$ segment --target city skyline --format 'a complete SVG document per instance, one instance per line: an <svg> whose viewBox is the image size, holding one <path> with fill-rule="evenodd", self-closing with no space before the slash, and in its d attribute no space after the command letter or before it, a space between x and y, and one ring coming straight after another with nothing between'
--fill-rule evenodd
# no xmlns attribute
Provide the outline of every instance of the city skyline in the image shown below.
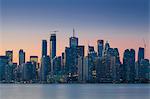
<svg viewBox="0 0 150 99"><path fill-rule="evenodd" d="M72 35L72 29L74 26L75 30L75 34L79 39L79 44L85 45L85 54L87 51L87 45L89 44L95 46L95 50L96 48L97 40L102 39L106 42L108 40L110 43L111 47L115 48L115 47L119 48L121 58L121 62L122 60L123 53L126 48L132 48L136 50L136 60L137 58L137 52L139 47L144 47L144 43L143 38L147 46L146 47L146 58L150 59L149 46L149 16L148 7L149 3L148 0L135 0L137 1L131 0L91 0L61 0L63 1L57 0L13 0L13 2L10 0L1 0L1 16L0 21L1 19L0 29L1 27L0 36L0 54L4 55L6 50L14 50L14 61L18 63L18 53L21 48L26 52L26 58L28 61L30 56L35 55L41 57L41 40L45 39L49 42L50 31L58 30L57 37L57 56L62 54L61 53L65 50L65 46L69 46L69 39Z"/></svg>
<svg viewBox="0 0 150 99"><path fill-rule="evenodd" d="M85 45L80 42L80 38L78 36L79 40L79 44L82 45L86 46L85 47L85 57L87 54L88 49L88 45L90 46L94 46L96 52L98 51L97 46L97 42L98 40L102 40L104 41L104 45L107 41L110 45L110 47L114 48L118 48L120 55L120 59L122 63L123 59L123 54L126 49L134 49L136 53L135 56L136 61L138 58L138 51L139 47L141 47L145 48L144 44L147 42L141 40L142 44L143 42L142 46L138 46L137 44L136 49L132 47L125 48L120 50L117 46L113 47L112 45L114 45L110 42L111 40L98 39L93 42L96 44L92 44L89 42L88 41L86 45ZM19 63L19 50L23 49L25 51L26 55L25 57L26 61L29 61L30 60L30 56L37 56L39 57L38 61L40 62L40 57L42 56L41 51L42 51L41 48L42 50L41 44L42 46L42 42L40 42L39 46L40 46L38 53L39 54L33 54L31 53L35 53L34 50L33 52L31 48L30 53L32 54L29 54L27 49L19 48L18 49L18 50L9 49L3 50L5 51L0 54L1 55L5 55L5 52L8 51L13 51L13 61ZM73 37L73 33L72 32L72 36L68 37L68 44L63 46L66 46L63 48L64 50L60 51L57 49L59 47L58 45L60 44L56 43L56 46L57 44L56 52L56 56L61 56L62 52L66 51L65 50L65 47L68 47L69 45L69 38L72 37ZM46 50L47 55L51 55L49 54L50 52L50 44L49 46L50 42L50 38L47 39L41 39L41 41L44 40L44 41L46 40L47 48L47 52ZM146 48L145 53L146 51L145 56L145 58L149 59L149 56L147 54L147 49L149 48ZM57 38L57 42L59 42L59 41ZM50 34L49 37L51 36Z"/></svg>
<svg viewBox="0 0 150 99"><path fill-rule="evenodd" d="M5 83L78 83L133 83L148 83L150 78L149 75L149 59L145 59L145 49L141 47L139 47L138 52L138 58L136 61L135 55L136 51L133 49L128 49L124 50L122 59L120 58L120 54L118 48L112 48L109 42L108 41L104 42L104 40L97 40L97 49L95 49L93 45L88 45L88 48L87 55L85 55L85 46L79 44L79 39L75 35L75 29L73 29L73 34L74 35L69 38L69 46L65 47L65 51L63 52L62 52L61 56L56 56L56 50L57 52L56 45L57 40L56 38L56 34L51 34L49 40L49 44L48 44L47 40L42 40L41 51L41 57L35 56L30 56L30 61L26 60L26 52L22 49L19 50L19 64L18 64L13 61L13 57L14 55L12 50L7 50L5 54L6 55L0 56L0 82ZM47 52L48 48L50 51L49 55ZM38 62L38 59L40 59L40 62ZM47 45L50 45L49 48Z"/></svg>
<svg viewBox="0 0 150 99"><path fill-rule="evenodd" d="M51 50L50 43L51 43L51 36L54 36L55 35L55 40L57 37L57 35L56 34L52 33L49 37L50 37L49 39L42 39L41 42L40 47L41 45L40 50L41 48L40 52L41 51L39 55L33 54L30 55L29 53L29 55L25 54L25 58L26 63L28 61L30 61L30 56L37 56L39 57L38 60L39 63L41 59L39 58L43 56L43 55L46 56L44 55L48 56L47 55L51 56L52 51ZM102 40L103 44L106 44L107 42L109 43L111 48L116 48L118 47L112 47L111 45L111 41L110 43L107 39L106 42L104 39L98 39L97 41L96 39L96 44L92 45L91 45L89 41L87 45L84 45L79 42L77 42L78 43L81 45L82 45L87 49L85 50L84 48L84 53L86 57L88 55L87 51L88 53L88 48L89 46L93 46L96 52L98 53L98 46L97 48L98 41L101 41ZM144 48L144 51L146 52L144 44L143 42L143 46L139 46L137 47L138 49L130 48L126 48L121 52L118 48L120 58L120 61L123 62L123 55L126 49L134 49L135 51L135 59L137 62L138 58L138 53L139 48ZM21 51L25 51L23 52L26 53L26 51L24 49L20 48L17 52L17 56L15 52L14 54L15 51L11 49L5 50L3 55L5 55L7 51L13 51L13 56L12 58L13 62L19 63L19 55L20 51L19 53L20 49ZM74 28L73 27L72 36L69 37L68 40L68 45L67 45L63 48L65 49L67 47L72 46L70 45L69 44L71 44L71 42L69 42L72 37L75 37L76 39L75 32ZM65 53L65 50L62 51L60 52L59 55L57 54L53 56L61 56L64 51ZM145 53L144 57L145 55L145 58L149 59L146 57L147 56L146 53ZM45 47L46 45L46 48L43 48L43 43ZM56 47L56 54L58 50ZM78 38L79 40L80 42L80 40L77 36L77 40ZM56 44L57 46L57 43Z"/></svg>
<svg viewBox="0 0 150 99"><path fill-rule="evenodd" d="M31 99L50 99L48 98L57 99L101 99L99 98L108 99L148 99L150 91L150 12L150 0L0 0L0 99L22 99L26 98Z"/></svg>

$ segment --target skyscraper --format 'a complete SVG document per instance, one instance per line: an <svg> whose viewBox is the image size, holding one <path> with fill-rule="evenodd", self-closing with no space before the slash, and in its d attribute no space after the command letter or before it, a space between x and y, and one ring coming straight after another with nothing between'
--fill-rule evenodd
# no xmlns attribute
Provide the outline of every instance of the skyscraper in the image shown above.
<svg viewBox="0 0 150 99"><path fill-rule="evenodd" d="M124 53L123 60L123 64L124 70L123 68L124 76L123 75L124 79L122 80L125 80L127 82L133 82L135 78L135 50L134 49L128 50L130 49L126 49Z"/></svg>
<svg viewBox="0 0 150 99"><path fill-rule="evenodd" d="M139 46L138 55L138 62L140 62L143 58L144 60L144 48L140 47Z"/></svg>
<svg viewBox="0 0 150 99"><path fill-rule="evenodd" d="M38 63L38 56L30 56L30 62L34 62Z"/></svg>
<svg viewBox="0 0 150 99"><path fill-rule="evenodd" d="M76 48L68 47L66 47L65 50L65 64L66 72L72 74L76 74L77 70L76 64L77 66L77 59L76 61L77 57L77 52Z"/></svg>
<svg viewBox="0 0 150 99"><path fill-rule="evenodd" d="M7 79L6 78L6 67L8 67L9 59L9 57L5 56L0 56L0 81Z"/></svg>
<svg viewBox="0 0 150 99"><path fill-rule="evenodd" d="M5 53L8 58L9 56L9 62L11 62L12 64L13 60L13 51L9 50L7 51L5 52L7 53Z"/></svg>
<svg viewBox="0 0 150 99"><path fill-rule="evenodd" d="M88 52L94 52L95 50L94 51L94 46L88 46Z"/></svg>
<svg viewBox="0 0 150 99"><path fill-rule="evenodd" d="M25 64L25 53L22 48L21 50L20 48L19 53L19 65L23 64L24 62Z"/></svg>
<svg viewBox="0 0 150 99"><path fill-rule="evenodd" d="M46 82L47 81L47 77L50 72L51 65L50 62L50 57L48 56L44 56L41 58L41 62L40 75L40 79L42 82Z"/></svg>
<svg viewBox="0 0 150 99"><path fill-rule="evenodd" d="M77 53L77 57L82 57L83 59L84 55L84 51L85 47L82 45L80 45L76 47Z"/></svg>
<svg viewBox="0 0 150 99"><path fill-rule="evenodd" d="M77 47L78 45L78 39L79 38L75 37L75 30L73 28L73 37L70 37L69 39L69 43L70 47Z"/></svg>
<svg viewBox="0 0 150 99"><path fill-rule="evenodd" d="M85 81L85 78L84 73L85 75L84 71L85 67L84 69L84 57L79 57L78 60L78 65L77 63L78 71L78 81L81 82Z"/></svg>
<svg viewBox="0 0 150 99"><path fill-rule="evenodd" d="M23 64L22 65L22 80L27 81L32 81L30 80L34 81L36 78L36 69L35 65L32 64L32 62L27 62Z"/></svg>
<svg viewBox="0 0 150 99"><path fill-rule="evenodd" d="M136 75L136 71L135 68L136 70L135 63L135 50L134 49L130 49L130 81L133 82L134 82Z"/></svg>
<svg viewBox="0 0 150 99"><path fill-rule="evenodd" d="M100 57L102 57L103 50L104 42L103 40L98 40L97 43L98 55Z"/></svg>
<svg viewBox="0 0 150 99"><path fill-rule="evenodd" d="M86 81L84 82L88 81L88 72L89 74L88 69L88 56L86 56L85 58L84 56L83 63L83 81Z"/></svg>
<svg viewBox="0 0 150 99"><path fill-rule="evenodd" d="M85 81L85 77L84 79L85 75L84 77L84 71L82 70L86 69L84 67L84 46L80 46L82 45L78 46L77 47L77 61L78 75L78 81L82 82Z"/></svg>
<svg viewBox="0 0 150 99"><path fill-rule="evenodd" d="M47 56L47 41L46 40L42 40L42 56Z"/></svg>
<svg viewBox="0 0 150 99"><path fill-rule="evenodd" d="M53 59L56 55L56 34L51 34L50 39L50 58Z"/></svg>
<svg viewBox="0 0 150 99"><path fill-rule="evenodd" d="M79 38L75 37L75 31L73 28L73 36L69 38L69 47L66 47L65 52L65 62L64 60L65 65L65 69L68 74L68 81L77 81L78 77L77 76L79 72L77 71L80 71L78 67L78 58L83 58L84 56L84 46L80 45L79 47L78 44L78 39Z"/></svg>
<svg viewBox="0 0 150 99"><path fill-rule="evenodd" d="M94 47L92 46L88 46L88 66L87 64L88 68L88 81L91 82L95 82L96 80L96 72L95 59L97 58L97 54L94 50Z"/></svg>
<svg viewBox="0 0 150 99"><path fill-rule="evenodd" d="M30 62L32 62L32 64L36 65L37 70L39 68L38 57L39 56L30 56Z"/></svg>
<svg viewBox="0 0 150 99"><path fill-rule="evenodd" d="M120 59L118 48L114 48L114 55L116 58L116 63L121 64Z"/></svg>
<svg viewBox="0 0 150 99"><path fill-rule="evenodd" d="M118 76L117 78L118 75L116 74L118 73L117 69L119 65L119 61L120 63L119 58L119 54L118 49L114 48L108 48L107 52L106 61L106 66L107 70L106 68L107 73L106 71L107 75L107 77L106 75L108 81L110 79L111 82L112 80L113 82L117 80Z"/></svg>
<svg viewBox="0 0 150 99"><path fill-rule="evenodd" d="M122 73L123 71L123 77L122 75L123 79L122 77L123 81L127 81L127 73L129 72L126 72L130 69L129 66L130 52L129 48L128 50L127 48L124 52L123 59L123 68ZM129 77L128 76L128 78L129 78Z"/></svg>
<svg viewBox="0 0 150 99"><path fill-rule="evenodd" d="M120 77L121 71L121 64L120 57L119 53L118 48L114 48L114 53L115 59L115 63L116 67L115 65L116 69L116 80L120 82L120 79L121 75Z"/></svg>
<svg viewBox="0 0 150 99"><path fill-rule="evenodd" d="M65 58L65 53L63 52L61 56L61 67L62 65L61 69L64 69L65 63L64 64Z"/></svg>
<svg viewBox="0 0 150 99"><path fill-rule="evenodd" d="M51 71L53 74L54 75L58 75L60 73L61 69L61 56L57 56L59 57L55 57L52 61L51 67Z"/></svg>
<svg viewBox="0 0 150 99"><path fill-rule="evenodd" d="M150 64L148 59L142 59L139 64L138 70L138 74L140 82L149 82L149 80L148 80L150 76L150 72L149 68Z"/></svg>
<svg viewBox="0 0 150 99"><path fill-rule="evenodd" d="M106 41L105 46L103 51L103 55L106 56L109 48L110 48L110 46L108 42L109 41Z"/></svg>

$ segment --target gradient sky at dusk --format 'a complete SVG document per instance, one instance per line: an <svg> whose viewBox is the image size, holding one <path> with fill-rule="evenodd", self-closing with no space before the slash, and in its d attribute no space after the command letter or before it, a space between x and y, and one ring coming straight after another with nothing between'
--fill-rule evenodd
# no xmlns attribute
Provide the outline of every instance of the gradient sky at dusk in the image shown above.
<svg viewBox="0 0 150 99"><path fill-rule="evenodd" d="M150 59L149 46L150 39L149 24L149 0L1 0L0 11L0 55L3 55L5 52L5 50L14 50L14 61L18 62L18 53L19 49L24 49L26 53L28 61L30 55L37 55L41 58L41 40L45 39L49 40L50 31L56 30L60 31L57 34L57 55L61 55L65 48L65 46L69 46L69 37L72 36L72 30L74 26L76 32L76 36L79 37L79 44L86 45L86 49L88 44L94 45L96 50L96 41L99 39L109 40L111 47L118 47L122 58L123 51L127 48L134 48L137 52L139 46L143 47L143 39L145 39L146 45L146 57ZM87 49L84 51L87 52Z"/></svg>

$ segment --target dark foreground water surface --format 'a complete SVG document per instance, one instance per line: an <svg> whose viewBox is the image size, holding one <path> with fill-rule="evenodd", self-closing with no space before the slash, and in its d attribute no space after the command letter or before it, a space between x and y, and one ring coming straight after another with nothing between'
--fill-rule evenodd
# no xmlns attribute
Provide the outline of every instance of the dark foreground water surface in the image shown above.
<svg viewBox="0 0 150 99"><path fill-rule="evenodd" d="M0 84L0 99L150 99L150 85L148 84L43 84L45 85L39 84L30 84L26 85L20 84Z"/></svg>

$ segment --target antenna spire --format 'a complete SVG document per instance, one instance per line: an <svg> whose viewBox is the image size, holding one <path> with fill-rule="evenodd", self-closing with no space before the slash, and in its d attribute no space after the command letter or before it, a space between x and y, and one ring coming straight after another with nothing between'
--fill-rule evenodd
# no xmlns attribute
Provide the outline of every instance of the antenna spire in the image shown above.
<svg viewBox="0 0 150 99"><path fill-rule="evenodd" d="M75 37L75 29L73 27L73 37Z"/></svg>

